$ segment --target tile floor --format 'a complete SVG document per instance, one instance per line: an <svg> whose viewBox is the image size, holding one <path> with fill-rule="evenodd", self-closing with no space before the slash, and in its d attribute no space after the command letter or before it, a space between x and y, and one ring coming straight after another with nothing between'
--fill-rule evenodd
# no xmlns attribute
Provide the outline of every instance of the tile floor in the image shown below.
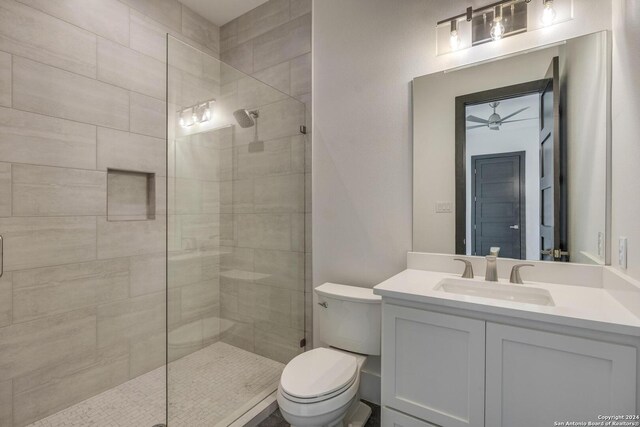
<svg viewBox="0 0 640 427"><path fill-rule="evenodd" d="M282 416L279 410L277 410L257 426L259 427L288 427L290 426ZM369 402L364 402L372 408L372 413L370 417L365 426L366 427L381 427L381 421L380 417L381 415L380 406Z"/></svg>
<svg viewBox="0 0 640 427"><path fill-rule="evenodd" d="M169 419L172 427L210 427L218 425L226 425L250 408L267 394L275 390L284 365L274 361L224 343L219 342L169 364ZM87 427L91 426L110 427L151 427L156 424L165 422L166 368L161 367L32 424L27 427Z"/></svg>

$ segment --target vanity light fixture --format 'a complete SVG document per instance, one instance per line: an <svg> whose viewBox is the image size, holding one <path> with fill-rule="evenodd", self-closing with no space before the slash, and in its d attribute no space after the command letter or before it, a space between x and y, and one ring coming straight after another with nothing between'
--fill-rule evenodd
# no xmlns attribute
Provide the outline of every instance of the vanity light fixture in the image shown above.
<svg viewBox="0 0 640 427"><path fill-rule="evenodd" d="M437 33L443 37L448 34L448 49L443 39L442 45L447 53L471 46L475 46L483 43L490 42L545 26L549 26L557 22L554 4L569 2L574 0L542 0L542 9L537 2L536 7L530 5L532 0L499 0L489 4L475 9L468 7L465 12L437 22L436 27ZM538 24L530 28L531 20L527 17L532 11L539 15ZM467 24L470 27L462 27Z"/></svg>
<svg viewBox="0 0 640 427"><path fill-rule="evenodd" d="M543 25L547 26L552 24L555 20L556 16L556 12L553 6L553 0L543 0L544 8L542 14L542 21Z"/></svg>
<svg viewBox="0 0 640 427"><path fill-rule="evenodd" d="M502 5L497 5L494 9L494 16L493 21L490 32L491 39L495 41L502 39L505 33L505 27L503 23Z"/></svg>
<svg viewBox="0 0 640 427"><path fill-rule="evenodd" d="M458 21L456 20L452 20L451 22L450 39L450 46L452 50L456 50L460 47L461 41L458 31Z"/></svg>
<svg viewBox="0 0 640 427"><path fill-rule="evenodd" d="M212 112L215 99L203 102L185 108L179 111L179 125L184 128L190 127L197 123L205 123L211 120L213 115Z"/></svg>

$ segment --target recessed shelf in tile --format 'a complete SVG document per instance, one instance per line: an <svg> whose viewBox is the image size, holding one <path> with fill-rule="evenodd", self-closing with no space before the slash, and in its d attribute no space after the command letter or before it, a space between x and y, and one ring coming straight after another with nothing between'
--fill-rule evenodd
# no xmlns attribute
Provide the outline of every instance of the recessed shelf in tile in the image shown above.
<svg viewBox="0 0 640 427"><path fill-rule="evenodd" d="M107 221L120 221L151 220L155 219L155 174L142 172L109 169L107 176Z"/></svg>

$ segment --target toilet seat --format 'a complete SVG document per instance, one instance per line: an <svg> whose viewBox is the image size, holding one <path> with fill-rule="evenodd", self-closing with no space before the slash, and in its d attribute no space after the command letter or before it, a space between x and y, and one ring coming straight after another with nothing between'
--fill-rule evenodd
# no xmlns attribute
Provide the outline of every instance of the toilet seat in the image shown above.
<svg viewBox="0 0 640 427"><path fill-rule="evenodd" d="M325 348L316 348L297 356L288 363L282 374L280 384L280 389L284 397L289 401L305 404L309 404L328 400L343 393L351 387L357 379L359 371L356 357L345 353Z"/></svg>

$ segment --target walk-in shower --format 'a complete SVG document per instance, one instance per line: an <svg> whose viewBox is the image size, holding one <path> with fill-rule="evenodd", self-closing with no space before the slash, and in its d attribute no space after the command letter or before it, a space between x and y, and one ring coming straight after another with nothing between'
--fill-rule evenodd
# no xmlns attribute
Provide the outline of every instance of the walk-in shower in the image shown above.
<svg viewBox="0 0 640 427"><path fill-rule="evenodd" d="M0 381L0 400L7 389L21 399L11 427L104 426L151 427L162 423L172 427L241 425L253 412L273 401L282 369L289 360L305 349L305 182L305 137L299 130L305 123L305 104L172 37L167 36L166 101L143 98L131 91L132 115L155 114L166 119L166 130L152 126L136 129L156 136L69 123L63 128L76 146L97 134L99 171L34 168L37 184L55 189L31 193L33 209L49 208L51 219L28 219L30 229L15 220L16 233L32 233L38 245L34 256L21 264L10 257L0 287L1 292L12 278L14 298L23 298L25 303L14 306L15 325L3 332L8 339L0 359L0 372L12 375L8 383ZM64 185L72 189L61 196L78 199L69 203L79 211L60 211L53 198ZM19 234L6 233L5 253L11 254L22 240ZM27 166L14 166L14 171L29 180ZM66 246L56 252L53 241L62 241Z"/></svg>
<svg viewBox="0 0 640 427"><path fill-rule="evenodd" d="M305 107L303 103L169 36L168 87L169 122L168 141L168 297L168 426L227 425L275 391L285 363L303 350L304 329L305 159L305 136L300 133L300 125L305 124ZM216 99L210 120L181 127L176 112L207 99Z"/></svg>

